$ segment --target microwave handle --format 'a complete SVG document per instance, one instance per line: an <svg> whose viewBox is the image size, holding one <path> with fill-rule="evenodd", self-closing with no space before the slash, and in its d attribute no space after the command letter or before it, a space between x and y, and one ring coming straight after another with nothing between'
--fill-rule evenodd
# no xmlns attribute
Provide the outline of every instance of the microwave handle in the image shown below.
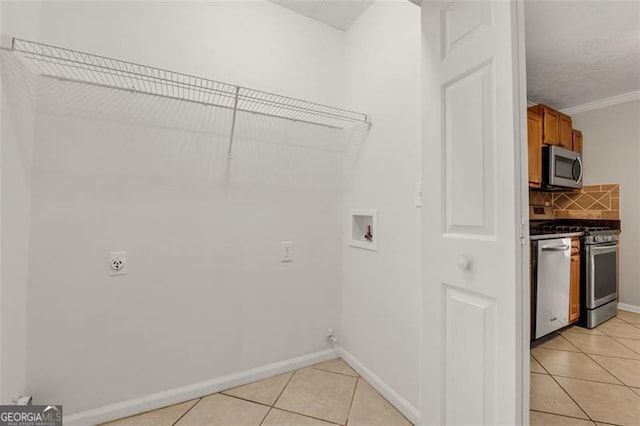
<svg viewBox="0 0 640 426"><path fill-rule="evenodd" d="M583 173L583 164L580 157L578 155L575 160L577 161L580 167L580 172L578 177L575 181L576 183L580 183L582 181Z"/></svg>

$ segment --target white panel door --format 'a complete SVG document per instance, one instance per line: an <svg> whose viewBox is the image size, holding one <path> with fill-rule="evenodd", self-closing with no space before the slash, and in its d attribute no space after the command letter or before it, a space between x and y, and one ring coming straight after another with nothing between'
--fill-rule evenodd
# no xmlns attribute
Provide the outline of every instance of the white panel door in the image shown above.
<svg viewBox="0 0 640 426"><path fill-rule="evenodd" d="M523 74L522 22L521 3L506 1L424 1L422 6L423 46L423 187L426 201L423 205L422 364L422 424L520 424L528 420L527 366L523 362L528 334L526 324L528 288L523 278L526 274L522 229L525 181L522 161L525 133L521 131L526 115Z"/></svg>

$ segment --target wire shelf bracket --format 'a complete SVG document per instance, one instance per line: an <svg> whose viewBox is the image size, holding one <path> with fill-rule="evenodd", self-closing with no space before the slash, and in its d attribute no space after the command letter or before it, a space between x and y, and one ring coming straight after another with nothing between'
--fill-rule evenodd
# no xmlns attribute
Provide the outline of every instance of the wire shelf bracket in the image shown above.
<svg viewBox="0 0 640 426"><path fill-rule="evenodd" d="M0 49L8 50L16 53L33 66L35 73L44 77L149 95L227 109L232 111L232 122L227 156L231 159L237 115L238 111L337 129L350 129L360 125L372 126L370 118L366 114L307 101L191 75L65 48L12 37L0 34Z"/></svg>

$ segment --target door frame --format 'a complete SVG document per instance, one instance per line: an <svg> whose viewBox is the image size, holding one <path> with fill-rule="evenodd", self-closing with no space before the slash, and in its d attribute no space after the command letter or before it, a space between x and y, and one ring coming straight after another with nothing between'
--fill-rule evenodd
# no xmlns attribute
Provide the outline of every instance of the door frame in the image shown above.
<svg viewBox="0 0 640 426"><path fill-rule="evenodd" d="M515 157L516 172L520 178L520 228L519 232L521 240L519 262L520 281L517 285L517 297L520 305L516 312L516 316L519 322L516 326L519 330L520 346L517 350L516 355L519 359L518 364L520 383L520 394L516 401L516 409L520 411L521 425L529 425L530 387L530 345L531 317L530 270L529 207L527 118L527 105L526 55L525 34L524 0L514 0L515 9L514 50L514 75L516 79L516 98L514 104L514 131L516 135Z"/></svg>

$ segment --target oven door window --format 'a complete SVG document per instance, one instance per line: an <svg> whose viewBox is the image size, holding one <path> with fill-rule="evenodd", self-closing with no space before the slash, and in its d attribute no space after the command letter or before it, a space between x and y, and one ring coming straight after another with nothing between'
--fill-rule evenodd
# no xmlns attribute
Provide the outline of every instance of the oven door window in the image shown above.
<svg viewBox="0 0 640 426"><path fill-rule="evenodd" d="M617 249L606 248L602 252L599 247L598 249L594 249L593 256L594 268L593 272L594 276L594 298L596 302L609 296L617 294Z"/></svg>

